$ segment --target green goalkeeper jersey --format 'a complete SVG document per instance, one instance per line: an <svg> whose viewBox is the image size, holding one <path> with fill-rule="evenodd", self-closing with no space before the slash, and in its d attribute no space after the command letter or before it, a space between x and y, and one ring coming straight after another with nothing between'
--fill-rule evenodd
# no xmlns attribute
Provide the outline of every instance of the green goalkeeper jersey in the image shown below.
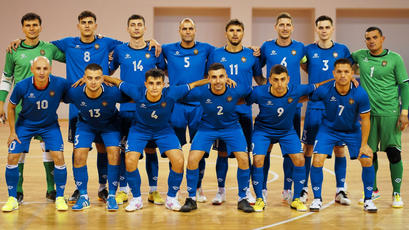
<svg viewBox="0 0 409 230"><path fill-rule="evenodd" d="M5 66L0 87L0 101L5 101L6 98L12 86L24 79L32 76L31 69L31 64L34 59L38 56L43 56L47 57L50 61L55 60L62 62L65 62L65 56L63 52L59 50L56 46L52 44L47 42L41 41L35 46L30 46L26 45L23 41L17 49L18 50L6 54Z"/></svg>
<svg viewBox="0 0 409 230"><path fill-rule="evenodd" d="M361 83L363 88L365 89L369 96L371 108L371 115L378 116L395 116L400 114L399 87L404 85L409 81L406 69L403 61L400 55L394 52L385 49L382 54L378 56L371 55L369 50L363 49L352 53L352 58L359 66ZM409 99L408 98L404 98L405 102Z"/></svg>

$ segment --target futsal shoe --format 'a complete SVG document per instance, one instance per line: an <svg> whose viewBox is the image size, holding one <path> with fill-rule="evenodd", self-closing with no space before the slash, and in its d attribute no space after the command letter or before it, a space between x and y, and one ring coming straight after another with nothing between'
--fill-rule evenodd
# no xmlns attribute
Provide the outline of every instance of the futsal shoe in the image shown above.
<svg viewBox="0 0 409 230"><path fill-rule="evenodd" d="M179 211L181 208L181 206L178 200L174 197L168 197L166 198L165 207L167 208L174 211Z"/></svg>
<svg viewBox="0 0 409 230"><path fill-rule="evenodd" d="M375 190L377 191L373 191L372 194L372 200L374 201L380 198L380 194L379 190ZM364 194L364 192L362 192L362 198L359 200L358 204L363 205L364 203L364 197L365 199Z"/></svg>
<svg viewBox="0 0 409 230"><path fill-rule="evenodd" d="M373 200L371 199L369 199L365 201L364 204L364 211L366 211L370 213L375 213L377 212L377 208L373 202Z"/></svg>
<svg viewBox="0 0 409 230"><path fill-rule="evenodd" d="M106 204L106 209L109 211L117 211L118 209L119 208L114 195L108 195L107 201Z"/></svg>
<svg viewBox="0 0 409 230"><path fill-rule="evenodd" d="M254 205L256 203L256 199L252 194L250 188L247 188L246 193L246 198L250 204L250 205Z"/></svg>
<svg viewBox="0 0 409 230"><path fill-rule="evenodd" d="M315 198L310 205L309 209L310 209L311 212L319 212L322 206L322 202L320 198Z"/></svg>
<svg viewBox="0 0 409 230"><path fill-rule="evenodd" d="M301 199L297 198L293 201L292 202L290 206L291 208L296 210L300 212L304 212L308 210L307 209L304 203L299 200Z"/></svg>
<svg viewBox="0 0 409 230"><path fill-rule="evenodd" d="M123 191L119 191L116 196L116 198L115 198L118 205L122 205L123 203L127 202L129 198L128 199L128 195L127 193Z"/></svg>
<svg viewBox="0 0 409 230"><path fill-rule="evenodd" d="M159 205L163 205L165 203L164 199L163 199L158 191L153 191L155 192L149 193L148 197L148 201L155 204Z"/></svg>
<svg viewBox="0 0 409 230"><path fill-rule="evenodd" d="M197 205L196 201L191 198L186 198L185 203L180 209L181 212L189 212L193 210L197 209Z"/></svg>
<svg viewBox="0 0 409 230"><path fill-rule="evenodd" d="M56 210L61 211L66 211L68 210L68 206L64 197L62 196L58 197L57 197L55 201Z"/></svg>
<svg viewBox="0 0 409 230"><path fill-rule="evenodd" d="M78 199L79 199L80 195L80 193L78 189L76 189L73 193L68 200L68 203L71 204L75 204Z"/></svg>
<svg viewBox="0 0 409 230"><path fill-rule="evenodd" d="M17 192L17 200L19 204L22 204L23 202L24 196L23 192Z"/></svg>
<svg viewBox="0 0 409 230"><path fill-rule="evenodd" d="M255 201L255 205L253 205L253 208L255 212L262 212L265 208L265 204L262 198L257 198L256 203Z"/></svg>
<svg viewBox="0 0 409 230"><path fill-rule="evenodd" d="M130 212L141 209L143 206L142 198L140 196L136 198L132 198L129 202L128 206L124 209L128 212Z"/></svg>
<svg viewBox="0 0 409 230"><path fill-rule="evenodd" d="M399 193L394 192L393 196L393 200L392 207L395 208L403 208L403 204L404 205L403 201L402 201Z"/></svg>
<svg viewBox="0 0 409 230"><path fill-rule="evenodd" d="M205 196L203 191L202 188L198 188L196 194L198 195L196 196L197 202L201 203L205 203L207 201L207 197Z"/></svg>
<svg viewBox="0 0 409 230"><path fill-rule="evenodd" d="M49 192L47 190L46 195L46 197L47 201L51 202L55 202L56 200L56 191L54 190Z"/></svg>
<svg viewBox="0 0 409 230"><path fill-rule="evenodd" d="M218 194L217 192L216 195L212 201L212 204L215 205L220 205L224 202L226 201L226 195L225 190L221 191L219 190Z"/></svg>
<svg viewBox="0 0 409 230"><path fill-rule="evenodd" d="M282 201L284 202L288 202L286 203L291 204L292 198L292 191L290 190L283 190L282 193Z"/></svg>
<svg viewBox="0 0 409 230"><path fill-rule="evenodd" d="M266 206L267 204L268 190L267 189L263 189L262 192L263 200L265 204Z"/></svg>
<svg viewBox="0 0 409 230"><path fill-rule="evenodd" d="M238 202L238 209L243 211L247 213L250 213L255 211L253 207L250 204L246 198L243 199Z"/></svg>
<svg viewBox="0 0 409 230"><path fill-rule="evenodd" d="M347 197L347 194L343 191L338 192L335 196L335 202L339 203L343 205L349 205L351 204L351 200Z"/></svg>
<svg viewBox="0 0 409 230"><path fill-rule="evenodd" d="M304 203L305 205L308 200L308 191L304 189L302 189L300 196L300 201Z"/></svg>
<svg viewBox="0 0 409 230"><path fill-rule="evenodd" d="M107 189L105 188L101 190L98 192L98 200L101 201L106 202L108 197L108 193L109 194Z"/></svg>
<svg viewBox="0 0 409 230"><path fill-rule="evenodd" d="M81 195L75 204L72 208L73 211L81 211L85 209L88 209L90 207L90 203L89 199L87 195Z"/></svg>
<svg viewBox="0 0 409 230"><path fill-rule="evenodd" d="M8 199L8 200L4 206L2 207L2 211L5 212L10 212L14 210L17 210L19 205L19 204L16 198L11 196Z"/></svg>

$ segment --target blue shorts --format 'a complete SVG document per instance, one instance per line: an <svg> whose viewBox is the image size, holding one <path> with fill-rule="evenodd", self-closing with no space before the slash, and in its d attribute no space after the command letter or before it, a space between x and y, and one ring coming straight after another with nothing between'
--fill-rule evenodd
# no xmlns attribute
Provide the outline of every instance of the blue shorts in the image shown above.
<svg viewBox="0 0 409 230"><path fill-rule="evenodd" d="M213 130L209 129L199 129L194 138L191 146L191 150L197 150L202 151L209 152L211 147L215 140L219 139L225 141L227 148L227 153L230 155L231 152L247 152L246 140L243 133L242 129L238 128L226 128L222 129L217 129Z"/></svg>
<svg viewBox="0 0 409 230"><path fill-rule="evenodd" d="M267 130L255 129L252 137L253 153L255 155L266 155L269 145L272 144L279 143L281 149L282 155L302 153L303 151L301 143L295 129L292 129L287 131L279 130Z"/></svg>
<svg viewBox="0 0 409 230"><path fill-rule="evenodd" d="M14 140L9 147L9 153L28 153L31 139L35 136L41 136L44 142L45 142L45 146L46 150L53 151L63 151L64 149L63 141L59 125L57 122L49 126L41 128L30 128L23 126L16 126L16 133L18 137L21 142L21 144Z"/></svg>
<svg viewBox="0 0 409 230"><path fill-rule="evenodd" d="M187 143L186 132L186 127L189 126L189 132L190 140L193 140L194 136L196 133L200 123L203 112L202 106L198 105L191 105L179 103L175 103L170 120L170 122L175 131L176 134L182 146Z"/></svg>
<svg viewBox="0 0 409 230"><path fill-rule="evenodd" d="M134 121L135 113L135 111L121 111L119 112L120 122L120 127L121 139L121 143L124 147L128 137L128 135L130 128L132 125ZM157 147L154 141L149 141L146 146L146 148L153 148L153 149Z"/></svg>
<svg viewBox="0 0 409 230"><path fill-rule="evenodd" d="M118 127L118 122L111 123L106 127L93 127L84 122L80 121L77 124L76 134L75 137L74 148L91 148L94 140L96 136L100 136L102 138L103 144L107 147L115 146L119 147L121 138L120 137L120 131Z"/></svg>
<svg viewBox="0 0 409 230"><path fill-rule="evenodd" d="M349 151L350 159L357 159L361 145L361 130L354 132L342 132L333 130L327 127L328 126L321 125L317 135L315 143L313 153L323 154L327 154L328 156L332 156L333 147L339 142L346 143Z"/></svg>
<svg viewBox="0 0 409 230"><path fill-rule="evenodd" d="M154 141L158 147L161 153L163 157L166 151L174 149L181 149L178 138L176 136L173 129L170 126L163 129L157 131L149 130L144 129L133 124L130 129L127 142L126 148L125 152L137 152L143 154L143 151L148 141Z"/></svg>
<svg viewBox="0 0 409 230"><path fill-rule="evenodd" d="M73 117L75 118L69 119L68 134L68 142L75 144L76 129L77 130L78 117ZM97 135L94 140L93 142L98 143L103 143L103 141L100 135Z"/></svg>
<svg viewBox="0 0 409 230"><path fill-rule="evenodd" d="M325 113L325 109L312 108L308 108L307 106L307 110L305 116L304 127L302 139L302 142L308 145L314 145L315 140L319 129L321 125ZM341 146L346 145L342 142L338 142L335 146Z"/></svg>

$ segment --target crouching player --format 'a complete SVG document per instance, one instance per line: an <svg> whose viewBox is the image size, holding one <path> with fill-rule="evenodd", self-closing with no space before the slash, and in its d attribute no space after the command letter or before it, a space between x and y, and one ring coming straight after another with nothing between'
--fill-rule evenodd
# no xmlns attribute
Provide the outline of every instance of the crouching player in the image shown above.
<svg viewBox="0 0 409 230"><path fill-rule="evenodd" d="M169 121L175 102L187 94L190 90L197 86L203 85L208 83L207 79L203 79L189 84L164 88L165 84L164 80L165 76L164 72L158 69L151 69L145 73L145 87L141 88L115 78L105 77L105 80L118 86L122 92L128 95L136 104L135 120L130 129L126 146L126 154L125 156L127 181L133 195L133 198L125 209L127 211L134 211L142 208L143 204L140 190L141 180L138 168L138 163L141 155L148 141L154 141L158 147L162 155L166 155L169 159L171 164L171 168L168 178L168 191L165 206L171 210L178 211L182 207L176 197L183 177L184 159L179 141L173 129L170 125Z"/></svg>
<svg viewBox="0 0 409 230"><path fill-rule="evenodd" d="M348 147L351 159L359 159L362 166L362 178L365 197L364 206L364 210L370 212L378 212L371 198L374 181L374 168L372 164L372 149L368 146L367 142L370 129L370 106L368 96L364 89L360 86L354 87L351 82L353 75L351 63L348 59L338 59L334 64L333 74L335 78L335 83L328 83L316 90L310 100L320 100L324 102L325 110L325 115L323 121L316 138L313 153L313 164L311 170L311 182L314 195L314 199L310 206L310 211L319 211L322 206L321 190L323 179L323 167L325 159L332 154L332 150L335 144L339 142L344 142Z"/></svg>
<svg viewBox="0 0 409 230"><path fill-rule="evenodd" d="M45 143L46 150L49 150L54 161L54 178L56 186L56 209L60 211L66 211L68 207L64 198L64 193L67 177L67 172L63 152L63 142L56 112L64 93L70 87L65 79L51 75L51 68L49 60L46 57L40 56L34 59L31 68L33 76L17 83L10 98L8 106L8 111L10 134L8 141L9 151L5 175L8 188L9 198L5 205L2 207L2 211L9 212L18 209L17 194L17 186L19 178L18 161L22 153L28 153L31 138L36 135L41 136ZM16 124L15 122L15 114L16 106L21 102L22 108Z"/></svg>

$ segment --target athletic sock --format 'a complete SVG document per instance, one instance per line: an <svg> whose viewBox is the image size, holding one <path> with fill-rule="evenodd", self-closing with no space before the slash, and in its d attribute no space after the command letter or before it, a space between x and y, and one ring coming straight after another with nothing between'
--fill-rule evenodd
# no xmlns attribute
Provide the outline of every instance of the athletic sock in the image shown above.
<svg viewBox="0 0 409 230"><path fill-rule="evenodd" d="M267 184L269 171L270 165L270 154L271 153L267 152L264 160L263 171L263 181L262 185L263 187L261 188L267 190Z"/></svg>
<svg viewBox="0 0 409 230"><path fill-rule="evenodd" d="M323 179L323 171L322 167L318 167L312 166L311 169L311 181L312 189L314 194L314 198L316 199L321 198L321 191Z"/></svg>
<svg viewBox="0 0 409 230"><path fill-rule="evenodd" d="M397 162L399 163L392 164L390 163L391 181L392 181L393 191L400 194L401 182L402 182L403 170L403 165L402 161Z"/></svg>
<svg viewBox="0 0 409 230"><path fill-rule="evenodd" d="M47 188L47 192L51 192L51 191L55 190L54 185L54 173L55 175L54 168L54 162L43 162L46 174Z"/></svg>
<svg viewBox="0 0 409 230"><path fill-rule="evenodd" d="M344 188L345 184L346 172L346 157L335 157L335 167L334 165L335 170L336 182L336 187L339 188Z"/></svg>
<svg viewBox="0 0 409 230"><path fill-rule="evenodd" d="M305 172L306 170L305 178L305 182L303 186L304 188L308 188L309 174L310 174L311 164L312 157L306 156L305 157Z"/></svg>
<svg viewBox="0 0 409 230"><path fill-rule="evenodd" d="M120 167L119 184L120 188L126 188L127 186L126 171L125 156L125 152L123 151L122 150L120 154L121 160Z"/></svg>
<svg viewBox="0 0 409 230"><path fill-rule="evenodd" d="M196 197L196 191L199 175L199 168L192 170L187 169L186 171L187 187L187 188L189 195L190 198Z"/></svg>
<svg viewBox="0 0 409 230"><path fill-rule="evenodd" d="M263 171L263 167L257 167L253 166L252 174L253 186L257 198L262 198L263 183L262 183L264 179Z"/></svg>
<svg viewBox="0 0 409 230"><path fill-rule="evenodd" d="M18 176L17 192L19 192L23 193L23 184L24 178L23 174L24 170L24 163L18 163L18 174L19 178Z"/></svg>
<svg viewBox="0 0 409 230"><path fill-rule="evenodd" d="M217 158L216 165L216 172L218 183L218 187L225 187L225 182L227 173L228 165L228 157L222 157L218 156Z"/></svg>
<svg viewBox="0 0 409 230"><path fill-rule="evenodd" d="M134 198L142 196L141 195L140 189L141 185L141 179L140 174L138 168L137 169L131 172L126 172L127 181Z"/></svg>
<svg viewBox="0 0 409 230"><path fill-rule="evenodd" d="M378 164L378 160L376 156L376 159L373 160L374 172L375 172L374 177L374 185L373 187L374 191L378 191L377 182L377 178ZM373 153L376 154L378 153Z"/></svg>
<svg viewBox="0 0 409 230"><path fill-rule="evenodd" d="M61 165L63 166L55 166L54 170L54 174L56 189L56 196L59 197L63 197L64 195L65 186L67 181L67 172L66 165Z"/></svg>
<svg viewBox="0 0 409 230"><path fill-rule="evenodd" d="M99 184L105 184L107 183L107 179L108 163L107 153L99 153L98 151L97 158L97 167L99 182Z"/></svg>
<svg viewBox="0 0 409 230"><path fill-rule="evenodd" d="M9 196L11 196L17 198L17 187L19 180L19 167L16 165L6 165L6 169L5 173L6 181L8 189Z"/></svg>
<svg viewBox="0 0 409 230"><path fill-rule="evenodd" d="M87 165L85 165L85 166L77 168L74 167L74 177L77 187L80 192L80 195L84 195L87 194L87 188L88 178Z"/></svg>
<svg viewBox="0 0 409 230"><path fill-rule="evenodd" d="M119 175L120 166L118 165L114 165L108 164L108 185L109 195L115 195L118 187Z"/></svg>
<svg viewBox="0 0 409 230"><path fill-rule="evenodd" d="M156 153L152 154L145 154L146 158L146 171L148 176L149 186L157 186L158 172L158 158Z"/></svg>
<svg viewBox="0 0 409 230"><path fill-rule="evenodd" d="M240 200L246 197L246 192L249 187L250 175L250 169L245 169L245 170L238 168L237 171L238 190L238 195Z"/></svg>
<svg viewBox="0 0 409 230"><path fill-rule="evenodd" d="M299 198L302 190L304 186L305 178L305 166L297 167L298 166L293 166L293 173L292 177L294 181L294 193L293 198Z"/></svg>
<svg viewBox="0 0 409 230"><path fill-rule="evenodd" d="M168 191L167 196L170 197L176 197L176 195L179 190L183 177L183 172L181 173L177 173L175 172L171 169L169 173L168 180Z"/></svg>
<svg viewBox="0 0 409 230"><path fill-rule="evenodd" d="M293 178L292 180L293 170L293 166L294 166L290 157L289 156L285 156L283 162L284 180L284 190L291 190L292 186Z"/></svg>
<svg viewBox="0 0 409 230"><path fill-rule="evenodd" d="M373 198L372 197L373 187L375 171L373 166L369 166L371 167L363 167L362 170L362 178L364 189L364 194L365 200Z"/></svg>
<svg viewBox="0 0 409 230"><path fill-rule="evenodd" d="M206 164L205 158L203 156L199 163L199 178L198 182L197 189L201 188L202 182L204 176Z"/></svg>

